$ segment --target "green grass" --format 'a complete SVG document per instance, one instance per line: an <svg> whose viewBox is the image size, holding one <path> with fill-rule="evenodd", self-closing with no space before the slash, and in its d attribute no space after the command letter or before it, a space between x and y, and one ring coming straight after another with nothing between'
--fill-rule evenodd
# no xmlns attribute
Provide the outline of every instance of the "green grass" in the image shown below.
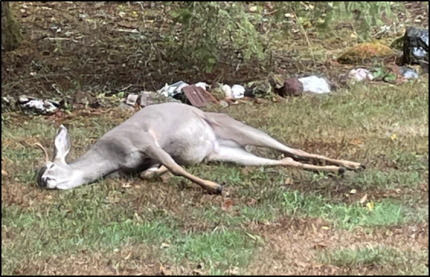
<svg viewBox="0 0 430 277"><path fill-rule="evenodd" d="M412 209L397 202L390 200L382 200L374 203L374 208L369 208L358 203L349 204L341 203L332 203L320 196L312 194L306 196L298 191L289 191L284 194L284 207L288 213L300 216L318 217L333 223L340 228L344 228L351 229L358 226L371 227L386 226L425 221L427 215L418 214Z"/></svg>
<svg viewBox="0 0 430 277"><path fill-rule="evenodd" d="M7 244L3 247L2 254L3 261L2 267L4 274L11 274L15 264L19 263L24 257L46 258L64 253L77 253L83 250L96 251L110 251L123 245L145 244L158 245L168 243L169 247L165 252L163 256L166 261L179 263L188 261L196 264L204 264L209 271L218 270L223 271L235 266L244 267L250 262L255 242L249 236L242 232L223 230L214 230L209 233L196 234L192 233L182 234L173 219L163 214L147 220L123 217L126 212L108 210L102 202L92 201L87 201L77 209L69 206L64 206L60 209L54 209L47 211L43 214L35 211L26 213L22 213L17 207L2 207L2 221L9 234L13 234L15 243ZM110 214L116 211L119 215Z"/></svg>
<svg viewBox="0 0 430 277"><path fill-rule="evenodd" d="M178 240L168 250L169 257L174 257L174 262L182 262L187 261L192 263L196 266L202 263L207 270L210 275L221 273L229 269L236 267L242 268L247 266L250 262L256 243L252 238L243 232L223 230L214 230L214 231L197 235L190 234Z"/></svg>

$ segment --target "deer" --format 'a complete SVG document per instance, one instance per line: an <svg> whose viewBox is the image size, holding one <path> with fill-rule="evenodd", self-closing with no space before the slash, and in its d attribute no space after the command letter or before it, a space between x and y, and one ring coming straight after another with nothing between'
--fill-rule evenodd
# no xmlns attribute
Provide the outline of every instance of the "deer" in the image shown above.
<svg viewBox="0 0 430 277"><path fill-rule="evenodd" d="M144 180L150 180L169 171L176 176L183 176L210 193L222 194L223 186L213 181L203 179L193 175L186 171L183 166L198 164L204 162L224 162L247 166L282 166L315 171L334 172L342 175L347 170L357 171L366 167L362 164L345 160L338 160L288 147L262 131L241 122L224 113L205 112L193 106L181 103L168 102L144 107L126 120L101 136L85 153L70 163L66 163L66 157L71 149L71 140L67 129L63 124L59 127L54 142L54 157L50 161L47 149L39 143L34 144L42 149L45 155L45 164L39 171L37 175L37 183L39 187L46 189L68 190L86 184L93 183L102 178L111 176L116 173L135 172ZM246 146L266 147L283 153L285 158L278 159L270 159L258 156L246 150ZM306 161L313 160L323 162L324 166L299 162L298 160Z"/></svg>

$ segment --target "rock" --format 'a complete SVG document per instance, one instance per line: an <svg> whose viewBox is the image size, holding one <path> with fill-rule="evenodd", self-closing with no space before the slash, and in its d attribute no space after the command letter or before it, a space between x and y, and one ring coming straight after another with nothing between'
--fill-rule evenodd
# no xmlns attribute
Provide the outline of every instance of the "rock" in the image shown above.
<svg viewBox="0 0 430 277"><path fill-rule="evenodd" d="M279 94L283 97L290 96L302 96L304 89L303 83L296 78L289 78L284 82L284 86L281 91L281 94Z"/></svg>

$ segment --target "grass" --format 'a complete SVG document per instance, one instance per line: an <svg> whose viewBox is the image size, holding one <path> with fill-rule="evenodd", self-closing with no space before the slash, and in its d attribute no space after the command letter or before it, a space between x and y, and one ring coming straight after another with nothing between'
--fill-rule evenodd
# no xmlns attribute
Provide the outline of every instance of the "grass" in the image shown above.
<svg viewBox="0 0 430 277"><path fill-rule="evenodd" d="M375 207L364 206L358 203L351 204L339 203L340 204L331 203L320 196L309 194L305 196L296 191L284 193L284 205L287 212L288 213L298 216L302 215L321 218L334 223L337 227L351 229L358 226L368 227L385 226L404 224L412 222L418 222L426 220L426 215L417 214L416 211L400 203L389 200L383 200L375 203L367 202Z"/></svg>
<svg viewBox="0 0 430 277"><path fill-rule="evenodd" d="M412 251L402 251L396 248L380 246L366 246L368 247L348 248L344 248L326 251L321 252L318 256L320 262L330 264L340 267L349 268L364 268L369 267L378 268L385 274L393 274L394 272L399 275L407 275L411 274L422 275L427 275L428 269L425 265L425 257L428 256L428 250L416 252ZM420 263L413 263L418 260Z"/></svg>
<svg viewBox="0 0 430 277"><path fill-rule="evenodd" d="M357 250L345 249L337 242L322 254L316 249L303 247L302 251L313 265L320 263L350 269L354 272L383 273L386 265L393 274L428 273L428 269L421 261L428 258L428 246L423 246L422 241L428 238L428 94L428 81L415 81L398 86L357 84L348 90L341 90L330 96L307 96L280 103L265 102L259 105L232 106L227 109L212 107L263 130L290 146L332 157L364 162L368 170L339 177L287 168L246 168L228 164L204 164L186 168L190 173L226 184L224 197L208 195L195 185L179 177L172 177L167 183L143 181L137 178L104 180L69 191L42 191L35 186L35 172L42 164L42 152L30 145L37 141L51 146L56 129L42 116L29 117L14 113L3 113L2 119L2 273L7 274L23 274L68 273L72 268L79 273L160 273L159 264L169 266L174 273L192 274L195 269L208 274L252 273L258 256L268 263L283 264L294 272L301 272L287 252L273 257L273 243L280 234L306 237L305 243L324 235L326 240L346 234L344 243L361 232L385 233L395 228L402 235L394 239L374 236L375 242L381 247ZM76 114L63 120L72 136L71 160L83 153L100 135L130 116L115 109L86 116ZM320 221L331 230L310 231L304 227ZM280 240L277 246L294 249L299 242ZM280 158L278 153L256 149L258 153L274 158ZM301 233L282 222L299 222ZM129 260L120 255L125 250L133 252ZM81 265L89 259L93 266L87 270ZM358 202L366 193L367 199L362 205ZM310 266L311 273L319 273L318 268Z"/></svg>

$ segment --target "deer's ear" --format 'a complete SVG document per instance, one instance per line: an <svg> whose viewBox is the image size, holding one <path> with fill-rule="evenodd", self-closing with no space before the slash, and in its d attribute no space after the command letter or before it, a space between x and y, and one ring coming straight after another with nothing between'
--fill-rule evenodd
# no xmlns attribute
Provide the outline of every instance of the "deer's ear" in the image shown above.
<svg viewBox="0 0 430 277"><path fill-rule="evenodd" d="M67 129L64 125L61 125L59 130L55 139L55 146L54 161L63 162L65 163L65 159L71 148L71 142Z"/></svg>

